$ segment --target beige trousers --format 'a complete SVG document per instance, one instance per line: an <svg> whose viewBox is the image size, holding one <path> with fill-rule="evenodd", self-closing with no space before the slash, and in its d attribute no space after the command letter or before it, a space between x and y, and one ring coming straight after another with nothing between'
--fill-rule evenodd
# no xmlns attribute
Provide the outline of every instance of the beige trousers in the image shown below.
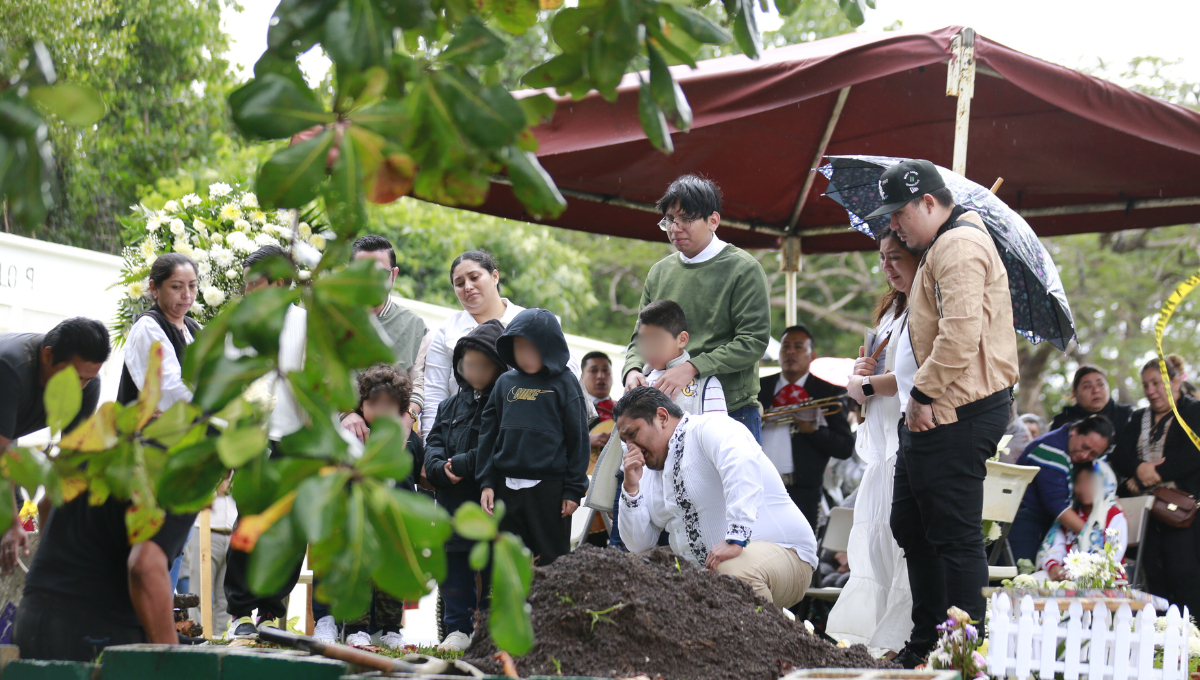
<svg viewBox="0 0 1200 680"><path fill-rule="evenodd" d="M757 594L781 608L791 607L801 601L810 584L813 572L813 566L802 560L795 551L770 542L760 541L751 541L738 557L720 563L717 568L718 573L732 576L749 584Z"/></svg>

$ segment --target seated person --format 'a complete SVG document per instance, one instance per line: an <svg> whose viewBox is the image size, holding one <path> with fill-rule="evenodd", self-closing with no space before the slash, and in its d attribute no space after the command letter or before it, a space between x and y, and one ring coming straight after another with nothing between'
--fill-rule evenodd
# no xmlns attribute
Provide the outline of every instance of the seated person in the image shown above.
<svg viewBox="0 0 1200 680"><path fill-rule="evenodd" d="M1042 467L1028 487L1009 534L1009 542L1014 558L1034 560L1045 536L1056 521L1071 531L1078 532L1084 528L1084 520L1072 507L1072 466L1076 464L1092 463L1107 451L1114 436L1113 426L1104 415L1092 415L1052 431L1032 441L1017 461L1019 465Z"/></svg>
<svg viewBox="0 0 1200 680"><path fill-rule="evenodd" d="M1104 461L1097 461L1092 465L1078 465L1075 469L1073 510L1085 521L1081 532L1072 531L1057 522L1052 526L1039 552L1037 563L1043 571L1034 577L1058 581L1069 580L1064 568L1066 557L1072 552L1103 553L1108 542L1114 543L1115 558L1122 563L1128 541L1128 523L1117 501L1117 479L1111 468Z"/></svg>

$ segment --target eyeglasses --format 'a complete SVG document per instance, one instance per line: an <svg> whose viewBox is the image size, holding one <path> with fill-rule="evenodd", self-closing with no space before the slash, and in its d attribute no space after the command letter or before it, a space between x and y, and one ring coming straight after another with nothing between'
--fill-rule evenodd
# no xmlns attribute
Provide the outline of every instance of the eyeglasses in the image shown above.
<svg viewBox="0 0 1200 680"><path fill-rule="evenodd" d="M695 219L683 217L676 217L666 216L658 222L658 227L664 232L669 231L672 226L681 229L685 228L689 222L695 221Z"/></svg>

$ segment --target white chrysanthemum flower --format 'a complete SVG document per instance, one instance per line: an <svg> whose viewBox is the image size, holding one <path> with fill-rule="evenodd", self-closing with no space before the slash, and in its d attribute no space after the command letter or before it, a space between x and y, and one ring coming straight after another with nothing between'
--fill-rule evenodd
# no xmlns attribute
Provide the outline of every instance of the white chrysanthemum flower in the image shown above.
<svg viewBox="0 0 1200 680"><path fill-rule="evenodd" d="M239 273L237 269L229 268L225 273L225 277L230 280L235 280L239 277Z"/></svg>
<svg viewBox="0 0 1200 680"><path fill-rule="evenodd" d="M196 315L202 314L205 308L204 305L200 303L199 299L196 299L189 311Z"/></svg>
<svg viewBox="0 0 1200 680"><path fill-rule="evenodd" d="M308 240L308 244L319 251L323 251L326 245L324 237L318 234L316 234L311 236Z"/></svg>
<svg viewBox="0 0 1200 680"><path fill-rule="evenodd" d="M311 227L308 223L304 222L300 222L297 227L297 233L301 239L307 241L312 235Z"/></svg>
<svg viewBox="0 0 1200 680"><path fill-rule="evenodd" d="M244 254L249 254L255 250L255 243L247 239L242 239L232 245L234 251L243 253Z"/></svg>
<svg viewBox="0 0 1200 680"><path fill-rule="evenodd" d="M311 271L307 270L302 270L298 272L298 277L300 281L307 281L311 279Z"/></svg>
<svg viewBox="0 0 1200 680"><path fill-rule="evenodd" d="M204 303L211 307L218 307L225 302L225 293L219 288L215 286L209 286L204 289L203 294Z"/></svg>
<svg viewBox="0 0 1200 680"><path fill-rule="evenodd" d="M273 237L265 233L260 233L255 237L254 242L257 246L262 247L269 245L279 245L278 241Z"/></svg>
<svg viewBox="0 0 1200 680"><path fill-rule="evenodd" d="M151 254L146 256L144 260L144 266L148 268L152 266L157 258L157 255Z"/></svg>
<svg viewBox="0 0 1200 680"><path fill-rule="evenodd" d="M267 218L264 212L258 209L249 210L247 214L252 222L256 223L261 224L265 223Z"/></svg>
<svg viewBox="0 0 1200 680"><path fill-rule="evenodd" d="M182 207L188 208L195 207L201 203L201 199L196 193L190 193L181 198Z"/></svg>
<svg viewBox="0 0 1200 680"><path fill-rule="evenodd" d="M192 257L197 263L201 263L206 261L209 259L210 255L208 251L202 248L193 249Z"/></svg>
<svg viewBox="0 0 1200 680"><path fill-rule="evenodd" d="M198 264L198 274L201 279L207 279L211 273L212 268L211 264L207 261L200 261Z"/></svg>
<svg viewBox="0 0 1200 680"><path fill-rule="evenodd" d="M1090 554L1077 551L1073 551L1064 558L1064 568L1072 580L1077 580L1091 577L1095 569L1095 565Z"/></svg>
<svg viewBox="0 0 1200 680"><path fill-rule="evenodd" d="M994 542L1000 539L1002 534L1002 530L1000 524L997 522L990 522L989 529L986 538L987 542Z"/></svg>
<svg viewBox="0 0 1200 680"><path fill-rule="evenodd" d="M173 213L177 212L180 208L179 202L172 200L168 200L165 204L163 210L168 213Z"/></svg>
<svg viewBox="0 0 1200 680"><path fill-rule="evenodd" d="M208 233L207 225L203 221L198 218L193 220L192 229L203 236L207 237Z"/></svg>
<svg viewBox="0 0 1200 680"><path fill-rule="evenodd" d="M143 257L150 257L154 255L156 251L156 244L155 239L152 237L143 241L140 246L140 252Z"/></svg>
<svg viewBox="0 0 1200 680"><path fill-rule="evenodd" d="M232 203L223 205L219 213L220 220L231 222L234 222L241 219L242 215L242 212L239 206Z"/></svg>
<svg viewBox="0 0 1200 680"><path fill-rule="evenodd" d="M234 228L238 230L238 233L248 231L251 227L250 223L244 219L237 219L234 224Z"/></svg>
<svg viewBox="0 0 1200 680"><path fill-rule="evenodd" d="M276 221L282 224L286 224L290 223L292 218L290 210L284 209L278 209L276 212Z"/></svg>
<svg viewBox="0 0 1200 680"><path fill-rule="evenodd" d="M210 197L223 197L229 194L232 190L231 186L223 182L220 182L209 185L209 193Z"/></svg>
<svg viewBox="0 0 1200 680"><path fill-rule="evenodd" d="M1022 588L1036 587L1037 581L1032 575L1026 574L1020 574L1012 580L1013 587Z"/></svg>
<svg viewBox="0 0 1200 680"><path fill-rule="evenodd" d="M147 220L147 230L152 233L158 230L161 226L163 222L163 217L156 213Z"/></svg>
<svg viewBox="0 0 1200 680"><path fill-rule="evenodd" d="M284 241L289 241L293 238L293 233L291 229L284 227L276 227L276 232L279 238Z"/></svg>
<svg viewBox="0 0 1200 680"><path fill-rule="evenodd" d="M243 394L243 398L249 402L258 404L265 409L270 410L274 408L276 399L273 395L271 389L274 379L274 375L266 375L253 382Z"/></svg>
<svg viewBox="0 0 1200 680"><path fill-rule="evenodd" d="M259 205L256 195L251 192L246 192L240 195L240 202L243 207L253 208L257 208Z"/></svg>
<svg viewBox="0 0 1200 680"><path fill-rule="evenodd" d="M173 251L189 257L193 257L193 250L185 235L175 240L173 244Z"/></svg>
<svg viewBox="0 0 1200 680"><path fill-rule="evenodd" d="M219 246L214 246L210 253L213 263L222 269L227 268L233 264L234 260L234 255L229 249Z"/></svg>
<svg viewBox="0 0 1200 680"><path fill-rule="evenodd" d="M171 233L178 237L179 236L183 236L186 232L186 227L183 221L178 218L170 220L170 229Z"/></svg>
<svg viewBox="0 0 1200 680"><path fill-rule="evenodd" d="M209 240L214 244L221 244L225 240L220 232L211 232L213 233L209 236Z"/></svg>
<svg viewBox="0 0 1200 680"><path fill-rule="evenodd" d="M135 281L128 286L128 296L132 299L138 299L144 296L145 290L145 285L143 281Z"/></svg>

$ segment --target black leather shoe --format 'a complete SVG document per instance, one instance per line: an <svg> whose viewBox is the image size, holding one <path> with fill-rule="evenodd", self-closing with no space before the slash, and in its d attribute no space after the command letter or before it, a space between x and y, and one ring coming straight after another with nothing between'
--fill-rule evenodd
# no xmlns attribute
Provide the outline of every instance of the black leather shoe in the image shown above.
<svg viewBox="0 0 1200 680"><path fill-rule="evenodd" d="M914 669L926 663L926 658L918 655L913 650L906 646L901 651L893 660L893 663L897 664L906 669Z"/></svg>

